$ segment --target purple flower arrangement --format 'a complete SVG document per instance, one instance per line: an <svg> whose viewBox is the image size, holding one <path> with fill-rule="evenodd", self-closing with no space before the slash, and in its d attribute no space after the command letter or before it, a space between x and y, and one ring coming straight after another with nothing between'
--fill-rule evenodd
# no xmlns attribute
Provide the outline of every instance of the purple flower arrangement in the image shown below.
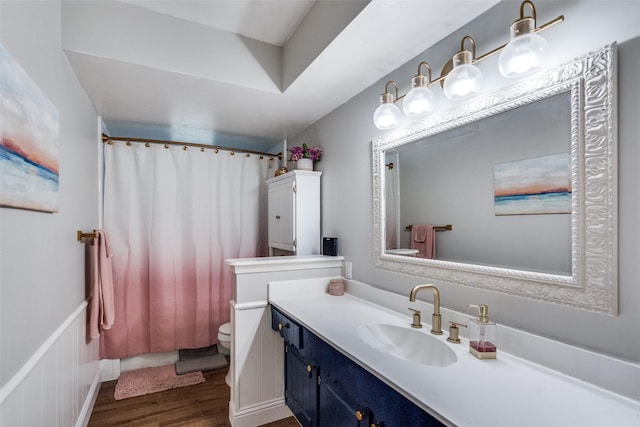
<svg viewBox="0 0 640 427"><path fill-rule="evenodd" d="M289 150L291 154L290 153L289 161L295 161L299 160L303 158L307 158L315 161L319 160L322 154L322 149L316 146L309 148L306 143L303 143L302 146L293 147Z"/></svg>

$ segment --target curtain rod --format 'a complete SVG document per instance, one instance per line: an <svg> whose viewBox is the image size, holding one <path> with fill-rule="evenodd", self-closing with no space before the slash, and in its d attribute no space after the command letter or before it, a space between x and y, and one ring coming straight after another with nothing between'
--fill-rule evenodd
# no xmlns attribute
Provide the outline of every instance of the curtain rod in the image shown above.
<svg viewBox="0 0 640 427"><path fill-rule="evenodd" d="M251 154L273 157L277 157L278 159L282 159L282 152L276 154L264 152L220 146L183 142L149 139L136 138L118 137L111 137L105 134L102 134L102 139L103 143L108 143L111 141L123 141L139 143L154 144L164 144L166 149L170 145L177 145L187 147L196 147L204 149L212 149Z"/></svg>

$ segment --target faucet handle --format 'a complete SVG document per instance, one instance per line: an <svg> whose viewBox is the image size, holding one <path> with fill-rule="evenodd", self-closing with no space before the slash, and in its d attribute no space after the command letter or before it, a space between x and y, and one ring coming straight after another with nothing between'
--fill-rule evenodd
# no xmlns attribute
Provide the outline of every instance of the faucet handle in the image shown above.
<svg viewBox="0 0 640 427"><path fill-rule="evenodd" d="M410 308L408 309L414 312L413 317L413 321L411 325L414 328L422 328L421 319L421 312L416 309Z"/></svg>
<svg viewBox="0 0 640 427"><path fill-rule="evenodd" d="M467 327L467 325L451 321L449 321L450 325L449 330L449 336L446 340L453 343L460 343L461 341L459 337L459 331L458 326Z"/></svg>

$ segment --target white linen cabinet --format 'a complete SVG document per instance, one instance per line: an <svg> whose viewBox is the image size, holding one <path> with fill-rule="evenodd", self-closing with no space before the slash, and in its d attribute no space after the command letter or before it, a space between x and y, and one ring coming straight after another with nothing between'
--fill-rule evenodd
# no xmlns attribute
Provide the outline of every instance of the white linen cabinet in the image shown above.
<svg viewBox="0 0 640 427"><path fill-rule="evenodd" d="M315 255L320 254L320 180L321 172L311 171L294 170L284 174L267 180L268 188L268 219L269 249L270 255Z"/></svg>

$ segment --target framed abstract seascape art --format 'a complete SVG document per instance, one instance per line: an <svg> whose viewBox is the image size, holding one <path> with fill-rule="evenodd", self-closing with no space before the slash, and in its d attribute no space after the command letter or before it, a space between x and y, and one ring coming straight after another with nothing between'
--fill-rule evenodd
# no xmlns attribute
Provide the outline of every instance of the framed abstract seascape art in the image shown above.
<svg viewBox="0 0 640 427"><path fill-rule="evenodd" d="M46 212L58 212L59 170L58 138L59 130L59 116L57 108L44 94L4 46L0 45L0 131L0 206Z"/></svg>
<svg viewBox="0 0 640 427"><path fill-rule="evenodd" d="M557 154L495 165L494 170L494 191L495 215L557 214L571 214L571 186L569 153Z"/></svg>

